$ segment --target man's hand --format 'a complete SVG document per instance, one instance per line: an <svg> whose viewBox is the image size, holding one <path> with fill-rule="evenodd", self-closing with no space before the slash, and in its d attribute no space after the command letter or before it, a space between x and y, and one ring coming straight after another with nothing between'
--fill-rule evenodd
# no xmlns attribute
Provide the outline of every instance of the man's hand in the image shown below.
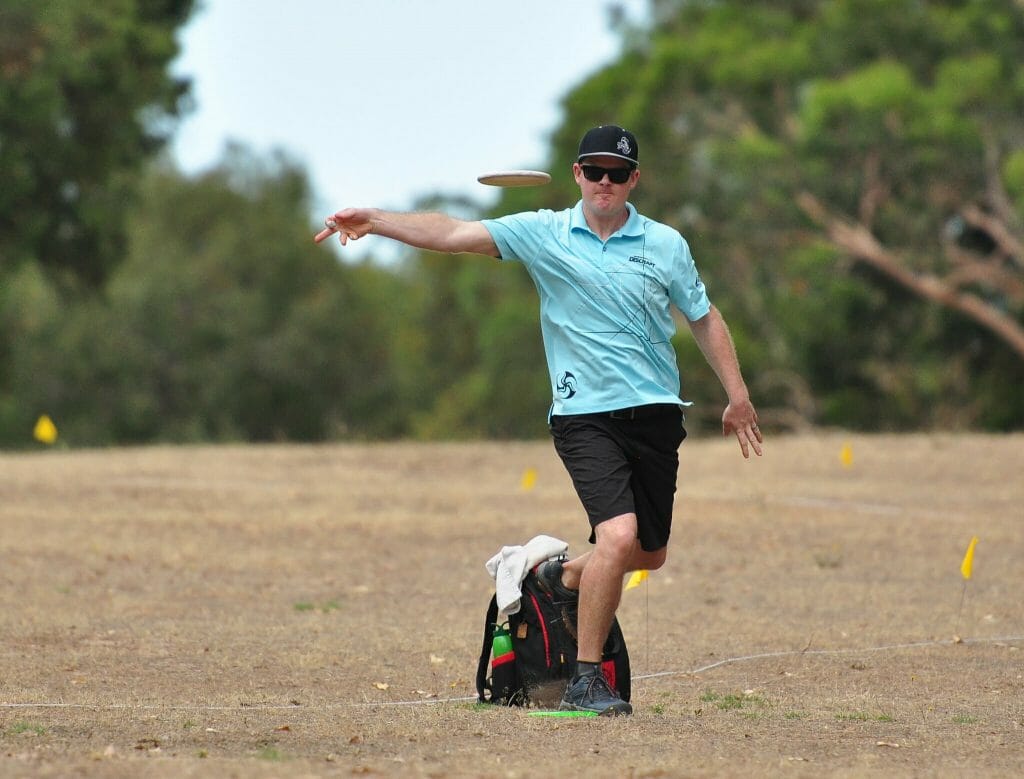
<svg viewBox="0 0 1024 779"><path fill-rule="evenodd" d="M373 211L369 209L348 208L337 212L325 219L326 228L314 236L314 242L319 243L337 232L342 245L347 244L348 240L357 240L372 231L373 223Z"/></svg>
<svg viewBox="0 0 1024 779"><path fill-rule="evenodd" d="M743 457L749 459L749 450L751 447L758 456L762 455L761 444L763 440L762 434L758 426L758 417L755 409L748 399L743 401L729 404L724 411L722 419L723 425L723 436L735 434L740 445Z"/></svg>

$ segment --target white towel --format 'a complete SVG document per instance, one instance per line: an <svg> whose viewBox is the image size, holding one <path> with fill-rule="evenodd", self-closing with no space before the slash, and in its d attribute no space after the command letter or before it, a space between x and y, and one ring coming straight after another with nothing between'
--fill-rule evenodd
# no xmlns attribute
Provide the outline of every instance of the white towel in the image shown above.
<svg viewBox="0 0 1024 779"><path fill-rule="evenodd" d="M568 543L546 535L538 535L522 546L505 546L485 564L486 571L495 579L496 598L499 614L499 621L505 616L518 612L522 595L521 584L530 569L539 563L552 558L566 555L568 551Z"/></svg>

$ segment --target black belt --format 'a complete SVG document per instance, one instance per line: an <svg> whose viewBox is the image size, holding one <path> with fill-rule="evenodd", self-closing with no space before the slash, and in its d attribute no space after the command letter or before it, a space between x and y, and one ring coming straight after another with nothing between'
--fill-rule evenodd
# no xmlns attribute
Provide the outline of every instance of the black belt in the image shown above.
<svg viewBox="0 0 1024 779"><path fill-rule="evenodd" d="M604 412L600 412L595 416L603 416L619 420L627 420L632 421L650 418L662 415L673 409L678 410L678 404L650 404L631 407Z"/></svg>

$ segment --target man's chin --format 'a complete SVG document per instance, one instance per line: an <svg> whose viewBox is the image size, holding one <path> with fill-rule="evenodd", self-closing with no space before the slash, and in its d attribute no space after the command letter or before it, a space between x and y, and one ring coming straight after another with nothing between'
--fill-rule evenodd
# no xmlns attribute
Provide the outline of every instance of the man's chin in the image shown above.
<svg viewBox="0 0 1024 779"><path fill-rule="evenodd" d="M591 206L595 213L603 216L615 214L620 210L620 207L613 198L598 197L591 202Z"/></svg>

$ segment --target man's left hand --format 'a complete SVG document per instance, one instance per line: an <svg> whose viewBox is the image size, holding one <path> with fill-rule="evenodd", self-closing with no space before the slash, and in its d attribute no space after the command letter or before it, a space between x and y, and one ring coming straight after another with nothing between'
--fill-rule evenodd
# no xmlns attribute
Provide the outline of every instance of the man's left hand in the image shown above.
<svg viewBox="0 0 1024 779"><path fill-rule="evenodd" d="M723 437L731 433L736 435L744 458L749 459L751 447L758 456L762 455L761 445L763 441L762 434L758 426L758 414L748 399L741 402L731 403L726 407L722 417L723 427Z"/></svg>

